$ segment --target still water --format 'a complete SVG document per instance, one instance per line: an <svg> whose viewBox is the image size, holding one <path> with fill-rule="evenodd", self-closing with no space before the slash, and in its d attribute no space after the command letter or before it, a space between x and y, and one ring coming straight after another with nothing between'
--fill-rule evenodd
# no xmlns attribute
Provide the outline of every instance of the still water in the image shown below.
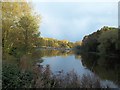
<svg viewBox="0 0 120 90"><path fill-rule="evenodd" d="M57 73L58 71L62 71L62 70L66 73L72 71L73 70L78 74L81 76L84 74L91 73L91 71L84 66L83 65L81 61L81 59L75 58L75 55L71 55L67 56L59 56L47 57L43 57L43 61L44 60L42 64L40 65L44 65L44 66L48 64L49 64L51 69L53 73Z"/></svg>
<svg viewBox="0 0 120 90"><path fill-rule="evenodd" d="M98 76L99 78L100 76L101 82L102 83L105 85L108 85L112 87L110 88L114 88L119 87L113 82L116 81L117 78L116 77L114 70L112 71L111 69L110 73L105 71L108 71L103 69L105 68L100 69L102 68L99 68L99 66L96 66L95 63L91 62L93 61L98 58L94 56L89 55L91 56L90 57L88 56L75 55L74 53L68 52L52 51L44 51L40 52L43 53L41 57L42 57L43 61L43 62L39 64L44 66L49 65L50 65L50 70L51 68L52 73L56 74L60 71L63 71L65 73L69 72L73 70L79 75L81 76L85 74L94 74ZM113 73L112 74L112 75L109 74Z"/></svg>

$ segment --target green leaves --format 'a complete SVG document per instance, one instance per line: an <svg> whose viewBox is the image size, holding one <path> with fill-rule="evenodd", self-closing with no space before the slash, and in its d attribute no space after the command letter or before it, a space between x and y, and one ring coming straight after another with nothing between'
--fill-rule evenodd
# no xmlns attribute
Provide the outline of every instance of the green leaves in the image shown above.
<svg viewBox="0 0 120 90"><path fill-rule="evenodd" d="M110 54L111 53L116 54L117 52L117 46L118 42L117 44L118 40L118 30L114 28L109 30L108 30L102 33L98 39L98 40L100 43L100 45L98 47L100 53L103 54L107 54L105 53Z"/></svg>
<svg viewBox="0 0 120 90"><path fill-rule="evenodd" d="M48 47L61 48L72 48L74 44L73 43L66 40L59 40L51 38L41 38L43 37L39 38L39 42L37 43L38 47L40 47L44 46Z"/></svg>
<svg viewBox="0 0 120 90"><path fill-rule="evenodd" d="M116 28L109 27L104 26L104 27L100 29L102 30L98 30L98 31L91 34L87 36L86 35L82 41L82 50L85 52L98 52L102 54L107 54L111 53L116 54L117 52L118 38L118 29Z"/></svg>
<svg viewBox="0 0 120 90"><path fill-rule="evenodd" d="M35 46L35 44L37 41L40 34L38 30L40 22L40 18L41 19L38 15L36 15L32 12L32 8L31 8L30 4L29 4L26 2L6 2L2 3L2 12L3 10L2 17L2 28L3 32L2 35L3 33L2 37L3 47L3 52L5 53L9 53L13 54L12 50L13 52L14 51L14 55L18 56L22 54L23 53L24 55L24 53L20 51L24 50L22 51L27 51L31 49L31 48ZM15 50L12 49L15 48L17 49Z"/></svg>

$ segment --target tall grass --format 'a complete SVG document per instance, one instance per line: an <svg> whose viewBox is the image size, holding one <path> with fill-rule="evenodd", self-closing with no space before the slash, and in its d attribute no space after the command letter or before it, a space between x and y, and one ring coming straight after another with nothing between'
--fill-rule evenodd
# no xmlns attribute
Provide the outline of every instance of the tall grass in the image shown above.
<svg viewBox="0 0 120 90"><path fill-rule="evenodd" d="M33 71L27 71L21 72L19 68L18 69L17 65L13 66L13 65L4 64L3 67L3 80L2 85L3 83L3 88L7 89L10 88L103 88L105 87L101 85L100 80L96 75L90 74L86 74L82 76L76 75L78 74L73 71L67 72L69 73L64 73L63 71L56 73L58 74L53 74L50 69L50 66L48 65L44 67L40 65L38 66L33 66L35 67L31 70Z"/></svg>
<svg viewBox="0 0 120 90"><path fill-rule="evenodd" d="M34 82L34 87L37 88L100 88L105 87L101 85L100 80L96 75L90 74L86 74L80 77L81 76L77 75L78 74L74 72L74 70L71 71L67 73L64 73L63 71L56 73L58 74L53 74L50 69L50 66L49 65L45 66L47 67L37 66L36 67L34 70L35 75L36 75L33 80Z"/></svg>

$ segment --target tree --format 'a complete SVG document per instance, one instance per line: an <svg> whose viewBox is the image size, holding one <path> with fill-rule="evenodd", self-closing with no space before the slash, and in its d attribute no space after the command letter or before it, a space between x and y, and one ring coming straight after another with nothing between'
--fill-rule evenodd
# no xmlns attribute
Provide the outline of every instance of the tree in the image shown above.
<svg viewBox="0 0 120 90"><path fill-rule="evenodd" d="M113 34L115 35L116 38L117 36L116 37L115 32L118 33L114 30L116 30L116 28L104 26L104 27L99 30L98 31L84 37L82 41L82 50L86 52L98 52L103 49L101 44L100 46L98 45L102 43L103 43L104 40L106 43L106 39L108 41L108 39L106 38L112 38L112 39L110 39L110 43L111 42L113 38L115 36L110 37L112 36L109 36ZM99 51L98 50L98 46L100 47L102 48L100 48L99 47ZM103 45L103 47L107 49L107 47L104 47ZM107 42L110 44L111 45L109 42ZM106 44L107 46L107 43Z"/></svg>
<svg viewBox="0 0 120 90"><path fill-rule="evenodd" d="M32 16L27 16L21 17L19 23L18 22L20 29L21 27L22 33L23 31L24 41L23 41L25 45L25 50L27 51L29 48L34 46L36 40L34 40L38 37L37 34L39 34L38 29L39 28L38 25L38 20L35 19L34 16L30 15Z"/></svg>
<svg viewBox="0 0 120 90"><path fill-rule="evenodd" d="M29 3L25 2L3 2L2 5L2 28L3 32L2 35L3 36L2 39L3 54L4 52L6 53L13 54L13 52L20 53L15 50L19 50L17 51L23 50L24 52L24 47L28 48L26 47L29 45L30 47L35 45L35 44L38 39L39 38L37 38L40 33L38 31L39 25L39 21L40 19L38 15L35 15Z"/></svg>
<svg viewBox="0 0 120 90"><path fill-rule="evenodd" d="M6 51L4 52L9 52L9 51L11 47L12 41L11 43L9 42L10 36L9 36L11 32L12 30L13 32L13 28L16 28L16 24L14 23L18 22L20 17L25 15L29 15L27 14L31 13L31 9L29 4L26 2L3 2L2 5L2 32L3 30L2 35L2 42L4 49L3 47L3 52Z"/></svg>
<svg viewBox="0 0 120 90"><path fill-rule="evenodd" d="M100 45L98 47L100 53L103 54L117 54L117 51L118 47L117 46L118 42L117 44L118 40L118 29L112 28L114 29L111 29L101 34L98 40L100 43Z"/></svg>

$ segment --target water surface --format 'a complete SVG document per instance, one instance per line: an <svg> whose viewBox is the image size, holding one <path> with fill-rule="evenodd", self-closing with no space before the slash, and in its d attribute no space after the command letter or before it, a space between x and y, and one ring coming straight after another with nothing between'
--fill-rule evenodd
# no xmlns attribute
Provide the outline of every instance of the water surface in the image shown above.
<svg viewBox="0 0 120 90"><path fill-rule="evenodd" d="M83 65L81 61L81 59L79 59L75 58L75 55L70 55L68 56L59 56L47 57L43 57L43 61L44 60L42 64L40 65L44 65L44 66L48 64L49 64L51 69L53 73L57 73L58 71L62 71L62 69L65 73L68 72L69 72L73 70L81 76L84 74L90 73L91 71L84 66Z"/></svg>
<svg viewBox="0 0 120 90"><path fill-rule="evenodd" d="M44 50L40 53L45 53L43 54L42 55L43 62L39 64L44 66L49 65L50 65L50 70L51 68L52 73L56 74L61 71L63 71L65 73L75 70L73 71L77 73L77 74L81 76L85 74L94 74L98 76L99 78L100 76L101 82L102 83L104 84L102 85L108 85L112 87L113 88L119 87L113 82L117 80L117 75L116 77L114 70L108 70L108 69L106 70L103 66L103 68L98 66L96 63L99 58L97 56L91 55L77 55L71 52L60 51L48 50L49 51L45 50L44 52ZM111 75L111 73L114 73L114 74Z"/></svg>

